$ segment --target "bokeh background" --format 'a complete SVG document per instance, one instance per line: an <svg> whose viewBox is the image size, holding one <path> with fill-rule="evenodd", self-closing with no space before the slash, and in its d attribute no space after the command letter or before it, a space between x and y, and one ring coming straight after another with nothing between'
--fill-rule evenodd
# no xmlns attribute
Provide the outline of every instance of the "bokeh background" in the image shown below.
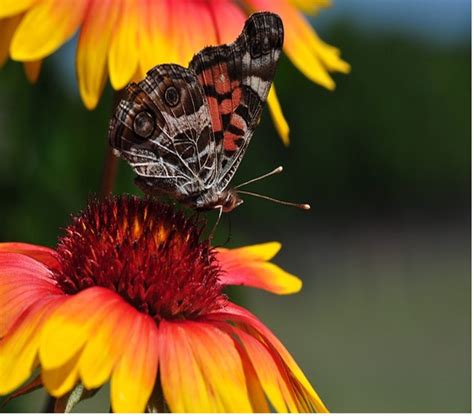
<svg viewBox="0 0 474 416"><path fill-rule="evenodd" d="M253 185L248 189L281 198L312 204L312 211L305 212L251 198L222 221L216 241L229 247L273 240L284 243L276 262L304 279L302 293L285 298L243 288L233 292L273 330L291 351L332 412L471 412L471 395L470 154L471 5L468 0L337 0L312 21L323 39L341 48L353 70L349 76L336 75L337 89L330 93L307 80L283 57L276 80L282 105L291 127L291 147L283 147L266 113L233 183L249 179L283 164L286 171L281 175ZM39 82L32 88L25 79L20 64L9 62L0 73L0 241L22 241L54 246L61 228L67 225L71 214L82 210L88 197L99 191L112 98L110 89L102 98L99 109L89 113L80 102L75 83L74 40L46 60ZM38 392L7 404L6 411L41 411L45 393ZM131 169L121 162L116 192L140 193L133 187ZM77 407L77 411L108 410L105 393Z"/></svg>

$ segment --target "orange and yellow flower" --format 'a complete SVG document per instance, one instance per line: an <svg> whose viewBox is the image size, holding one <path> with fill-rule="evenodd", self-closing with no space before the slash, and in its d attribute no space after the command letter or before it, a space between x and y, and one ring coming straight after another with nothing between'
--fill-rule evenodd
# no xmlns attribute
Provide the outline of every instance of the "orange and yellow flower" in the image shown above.
<svg viewBox="0 0 474 416"><path fill-rule="evenodd" d="M172 62L186 65L196 52L206 46L232 42L240 32L247 14L256 11L268 10L277 13L282 17L285 27L285 39L284 50L296 67L311 80L329 89L334 89L336 85L328 73L335 71L347 73L351 68L340 56L340 51L319 38L301 11L314 14L322 8L331 5L329 0L90 0L1 0L0 5L0 67L9 56L14 60L24 62L28 78L33 81L38 77L42 60L54 52L79 30L76 63L80 94L86 107L92 109L96 107L108 76L114 90L122 89L132 80L144 78L146 71L158 64ZM282 138L286 143L289 139L289 129L273 88L268 99L273 119Z"/></svg>
<svg viewBox="0 0 474 416"><path fill-rule="evenodd" d="M222 291L227 285L247 285L283 295L300 290L301 281L269 261L280 249L279 243L269 243L235 249L213 249L207 240L200 241L200 228L189 219L156 202L130 197L120 197L91 204L66 230L56 249L21 243L0 244L0 306L2 313L0 332L0 395L10 394L28 380L39 367L42 384L53 397L63 397L80 383L87 389L96 389L111 380L111 408L116 412L143 412L147 407L175 412L268 412L271 406L279 412L307 412L327 410L299 367L279 340L250 312L228 300Z"/></svg>

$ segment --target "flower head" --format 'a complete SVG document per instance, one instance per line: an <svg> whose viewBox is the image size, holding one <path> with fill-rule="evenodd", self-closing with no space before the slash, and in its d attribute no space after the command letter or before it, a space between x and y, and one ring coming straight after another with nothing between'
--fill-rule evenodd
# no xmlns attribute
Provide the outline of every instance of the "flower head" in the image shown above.
<svg viewBox="0 0 474 416"><path fill-rule="evenodd" d="M230 250L212 248L207 240L201 241L199 225L157 202L130 197L122 197L91 203L82 214L74 218L55 250L23 243L5 243L0 245L0 304L3 324L0 328L0 395L9 394L19 387L40 367L43 386L55 397L64 396L80 382L87 389L96 389L111 380L111 404L114 411L143 412L148 404L152 408L163 402L172 412L235 412L268 411L271 404L277 411L326 411L325 407L298 366L278 339L250 312L232 303L222 292L224 286L237 284L257 287L281 294L299 291L301 281L269 262L279 249L277 242Z"/></svg>
<svg viewBox="0 0 474 416"><path fill-rule="evenodd" d="M351 67L342 60L338 49L323 42L317 35L300 11L314 13L330 4L330 0L247 0L243 1L225 0L74 0L3 0L0 5L0 65L9 57L24 62L28 78L33 81L38 77L42 60L53 53L79 30L76 64L80 94L86 107L92 109L96 107L108 75L113 88L117 90L124 88L130 81L144 78L147 70L158 64L173 62L186 66L195 53L206 46L232 42L242 30L246 14L256 11L273 11L282 17L286 30L284 50L292 62L311 80L329 89L334 89L335 84L328 73L335 71L347 73ZM283 140L288 141L289 130L280 108L275 91L273 88L268 99L272 116Z"/></svg>

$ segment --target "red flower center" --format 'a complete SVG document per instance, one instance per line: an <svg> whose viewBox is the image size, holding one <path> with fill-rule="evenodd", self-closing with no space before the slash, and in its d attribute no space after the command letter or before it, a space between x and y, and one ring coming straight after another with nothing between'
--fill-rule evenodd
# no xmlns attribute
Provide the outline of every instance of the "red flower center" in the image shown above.
<svg viewBox="0 0 474 416"><path fill-rule="evenodd" d="M134 197L117 197L98 202L92 201L82 214L74 218L72 223L66 230L65 236L59 240L57 251L61 268L55 272L56 283L68 294L74 294L92 286L106 287L116 292L137 309L152 316L157 322L162 319L192 319L221 307L227 298L222 294L219 279L220 269L208 240L200 242L202 227L171 208L152 200L144 200Z"/></svg>

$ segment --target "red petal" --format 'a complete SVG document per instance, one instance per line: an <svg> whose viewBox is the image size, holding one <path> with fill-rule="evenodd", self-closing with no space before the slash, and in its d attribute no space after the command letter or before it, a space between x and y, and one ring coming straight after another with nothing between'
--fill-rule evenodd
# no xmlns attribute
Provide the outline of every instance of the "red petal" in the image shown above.
<svg viewBox="0 0 474 416"><path fill-rule="evenodd" d="M54 280L52 280L52 272L43 264L26 255L15 253L0 253L0 308L2 311L2 324L0 327L0 337L5 335L23 311L35 303L49 296L64 294L61 290L56 287Z"/></svg>
<svg viewBox="0 0 474 416"><path fill-rule="evenodd" d="M208 2L206 6L209 8L214 23L217 36L217 43L221 44L233 42L242 31L246 17L241 8L240 8L233 2L226 0L222 0L220 1Z"/></svg>
<svg viewBox="0 0 474 416"><path fill-rule="evenodd" d="M56 251L47 247L32 244L15 242L9 243L0 243L0 253L4 252L7 253L18 253L23 254L36 260L42 263L50 268L58 268L59 266L56 255Z"/></svg>

